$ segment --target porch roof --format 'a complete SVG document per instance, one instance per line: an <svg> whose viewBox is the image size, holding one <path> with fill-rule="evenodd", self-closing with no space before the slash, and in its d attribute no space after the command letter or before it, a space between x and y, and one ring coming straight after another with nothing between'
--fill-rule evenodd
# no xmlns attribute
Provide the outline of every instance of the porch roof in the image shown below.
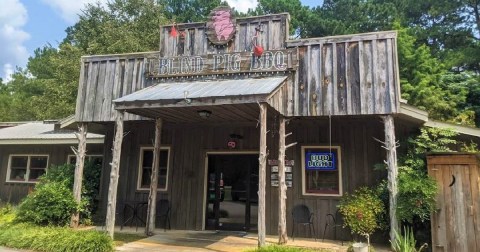
<svg viewBox="0 0 480 252"><path fill-rule="evenodd" d="M270 102L287 78L287 76L275 76L277 77L234 79L228 79L216 80L183 82L163 83L148 87L141 90L114 100L115 109L147 117L162 117L170 121L179 121L186 122L199 120L197 113L200 110L207 110L212 111L213 119L226 120L255 121L258 117L258 102ZM215 118L218 114L219 118Z"/></svg>

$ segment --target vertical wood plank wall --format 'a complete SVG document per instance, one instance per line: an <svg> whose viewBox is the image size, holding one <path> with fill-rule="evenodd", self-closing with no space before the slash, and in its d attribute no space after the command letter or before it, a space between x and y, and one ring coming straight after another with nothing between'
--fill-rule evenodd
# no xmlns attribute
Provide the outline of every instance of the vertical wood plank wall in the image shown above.
<svg viewBox="0 0 480 252"><path fill-rule="evenodd" d="M9 156L19 154L28 154L49 155L48 164L49 167L53 165L60 165L67 162L68 155L75 155L70 148L70 146L78 147L75 145L63 145L0 145L0 202L6 202L17 203L21 201L35 185L34 183L16 183L6 182L7 178L6 177L8 166ZM88 155L95 155L102 154L103 150L103 144L87 144Z"/></svg>
<svg viewBox="0 0 480 252"><path fill-rule="evenodd" d="M258 129L253 125L202 125L190 126L186 124L166 124L162 133L162 146L171 146L168 191L159 193L159 199L169 199L172 204L172 229L191 229L198 230L202 229L204 195L205 163L206 151L228 151L226 144L231 133L242 135L243 139L238 142L237 150L258 150ZM385 177L385 172L373 171L373 165L381 162L384 158L384 151L372 137L381 139L383 134L383 127L380 120L362 119L354 119L346 120L337 118L332 120L332 144L342 146L343 187L345 192L349 192L363 185L369 185L376 184L380 179ZM287 127L287 132L294 132L287 140L299 142L297 146L287 150L287 159L294 159L295 163L293 175L294 186L287 190L287 226L290 233L291 227L291 208L297 204L307 204L316 215L316 229L321 230L325 223L325 214L335 212L339 197L327 197L303 196L301 186L301 145L328 145L329 140L328 129L328 119L324 117L317 120L300 120L291 122ZM154 129L153 122L128 122L125 126L125 131L129 132L124 139L121 164L118 197L119 202L126 200L146 200L149 192L136 190L139 165L139 154L141 146L152 146L152 140L154 136ZM270 166L267 170L267 234L277 234L277 211L277 187L270 187ZM276 157L278 144L277 134L272 137L271 131L267 137L267 141L270 159ZM105 150L111 149L113 131L110 126L105 139ZM102 185L108 184L109 165L104 166ZM274 125L273 120L269 119L268 130L278 129L278 125ZM106 199L107 187L101 190L102 199ZM107 150L105 159L110 161L111 153ZM333 238L333 230L328 230L327 237ZM306 235L305 231L300 228L299 235ZM101 205L105 207L106 202L102 201Z"/></svg>
<svg viewBox="0 0 480 252"><path fill-rule="evenodd" d="M437 212L433 214L431 218L432 238L432 247L434 252L447 251L480 251L480 161L479 157L473 154L455 154L434 155L427 156L428 171L429 175L437 181L438 188L437 201Z"/></svg>
<svg viewBox="0 0 480 252"><path fill-rule="evenodd" d="M222 47L217 47L210 43L206 36L206 26L205 22L193 23L177 24L176 29L185 36L169 36L173 25L162 26L160 29L160 55L166 57L185 55L199 55L236 52L252 51L251 41L255 33L255 27L260 26L262 31L258 38L258 45L260 45L266 50L285 49L285 42L289 33L288 28L289 14L276 14L274 15L240 18L236 18L236 33L232 42L228 43L228 46Z"/></svg>

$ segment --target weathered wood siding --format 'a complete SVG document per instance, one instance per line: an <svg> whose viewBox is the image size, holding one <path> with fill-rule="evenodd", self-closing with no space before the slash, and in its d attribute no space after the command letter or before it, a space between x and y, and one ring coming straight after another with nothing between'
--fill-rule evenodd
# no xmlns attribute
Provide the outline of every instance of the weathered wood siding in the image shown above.
<svg viewBox="0 0 480 252"><path fill-rule="evenodd" d="M431 217L432 241L432 247L434 252L447 251L480 251L480 245L480 160L478 155L472 154L452 153L450 154L432 154L427 157L428 173L431 177L437 181L438 191L436 200L437 210Z"/></svg>
<svg viewBox="0 0 480 252"><path fill-rule="evenodd" d="M103 56L83 57L81 67L75 117L75 120L79 122L91 122L114 121L114 105L112 101L115 99L134 92L149 86L149 81L144 77L146 57L155 54L155 52L147 53ZM139 116L126 113L125 120L141 120Z"/></svg>
<svg viewBox="0 0 480 252"><path fill-rule="evenodd" d="M0 201L3 202L19 203L34 187L35 183L20 183L6 182L6 177L8 166L9 156L15 154L23 154L28 155L32 154L49 155L48 163L49 167L53 165L59 165L67 162L68 155L74 155L70 147L71 146L77 147L75 145L0 145ZM88 155L103 154L103 145L99 144L87 144Z"/></svg>
<svg viewBox="0 0 480 252"><path fill-rule="evenodd" d="M287 47L299 47L299 67L293 89L295 104L293 115L298 116L347 115L388 114L399 112L399 100L400 96L396 42L396 32L379 32L373 33L317 38L307 39L287 42Z"/></svg>
<svg viewBox="0 0 480 252"><path fill-rule="evenodd" d="M162 26L160 29L160 55L167 57L185 55L199 55L223 53L236 52L252 51L251 41L255 33L255 27L261 26L262 33L258 36L258 45L260 45L266 50L284 49L289 32L288 30L289 14L277 14L271 15L236 19L236 33L232 41L225 46L215 46L207 39L206 30L206 24L203 22L195 23L177 24L177 29L179 33L185 34L184 37L180 35L176 37L170 35L172 25Z"/></svg>
<svg viewBox="0 0 480 252"><path fill-rule="evenodd" d="M172 229L182 229L201 230L203 225L205 176L205 160L207 151L230 151L227 146L229 135L233 133L244 136L234 151L258 151L259 145L258 139L259 131L255 123L245 124L232 123L222 124L172 124L166 123L162 132L162 146L171 146L168 188L166 192L159 192L158 199L169 199L172 204ZM351 192L362 185L373 185L386 176L386 172L373 170L373 164L384 162L385 152L374 138L383 139L383 125L380 119L376 120L367 117L354 119L339 117L332 119L331 143L342 147L342 180L344 192ZM287 143L298 142L297 146L287 149L286 159L295 159L293 175L293 187L287 189L287 226L290 234L292 224L291 210L295 204L306 204L315 214L315 228L319 234L325 224L325 214L334 213L340 197L302 196L301 153L301 145L328 145L330 140L328 118L323 117L315 120L293 120L287 127L287 132L293 132L293 135L287 138ZM123 144L118 197L118 202L129 200L146 200L149 192L137 190L140 146L153 146L154 128L153 122L128 122L125 126L126 135ZM266 220L268 234L276 234L277 230L278 192L277 187L270 187L270 166L267 170ZM110 126L105 139L106 160L103 174L102 207L105 207L108 187L109 161L111 157L111 150L113 131L113 125ZM268 133L267 144L269 151L269 159L277 158L278 142L278 134ZM272 132L279 128L272 118L268 118L268 130ZM327 231L326 238L333 238L333 228ZM299 227L299 235L306 236L305 230ZM398 127L398 132L403 132L402 127Z"/></svg>

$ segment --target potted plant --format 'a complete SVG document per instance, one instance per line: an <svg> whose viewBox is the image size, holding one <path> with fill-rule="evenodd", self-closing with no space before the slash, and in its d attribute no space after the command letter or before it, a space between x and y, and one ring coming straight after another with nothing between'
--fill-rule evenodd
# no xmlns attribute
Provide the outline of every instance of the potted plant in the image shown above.
<svg viewBox="0 0 480 252"><path fill-rule="evenodd" d="M384 210L384 205L378 194L374 191L366 187L361 187L352 194L351 195L347 194L340 200L339 209L344 218L344 225L349 227L353 233L366 237L367 241L367 245L355 244L353 245L354 251L367 251L370 246L370 236L376 229L380 228L380 222L379 220L381 215Z"/></svg>

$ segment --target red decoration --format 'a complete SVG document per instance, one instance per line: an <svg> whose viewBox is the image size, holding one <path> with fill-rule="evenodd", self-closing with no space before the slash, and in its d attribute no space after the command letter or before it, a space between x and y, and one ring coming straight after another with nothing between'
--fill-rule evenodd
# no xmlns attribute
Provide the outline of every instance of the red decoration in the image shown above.
<svg viewBox="0 0 480 252"><path fill-rule="evenodd" d="M259 46L254 46L254 52L253 52L255 56L259 57L263 54L264 50L263 47Z"/></svg>
<svg viewBox="0 0 480 252"><path fill-rule="evenodd" d="M170 36L175 37L179 34L178 33L175 27L175 23L172 27L172 28L170 32Z"/></svg>
<svg viewBox="0 0 480 252"><path fill-rule="evenodd" d="M233 140L231 140L227 142L227 146L231 149L235 149L236 147L236 142Z"/></svg>

